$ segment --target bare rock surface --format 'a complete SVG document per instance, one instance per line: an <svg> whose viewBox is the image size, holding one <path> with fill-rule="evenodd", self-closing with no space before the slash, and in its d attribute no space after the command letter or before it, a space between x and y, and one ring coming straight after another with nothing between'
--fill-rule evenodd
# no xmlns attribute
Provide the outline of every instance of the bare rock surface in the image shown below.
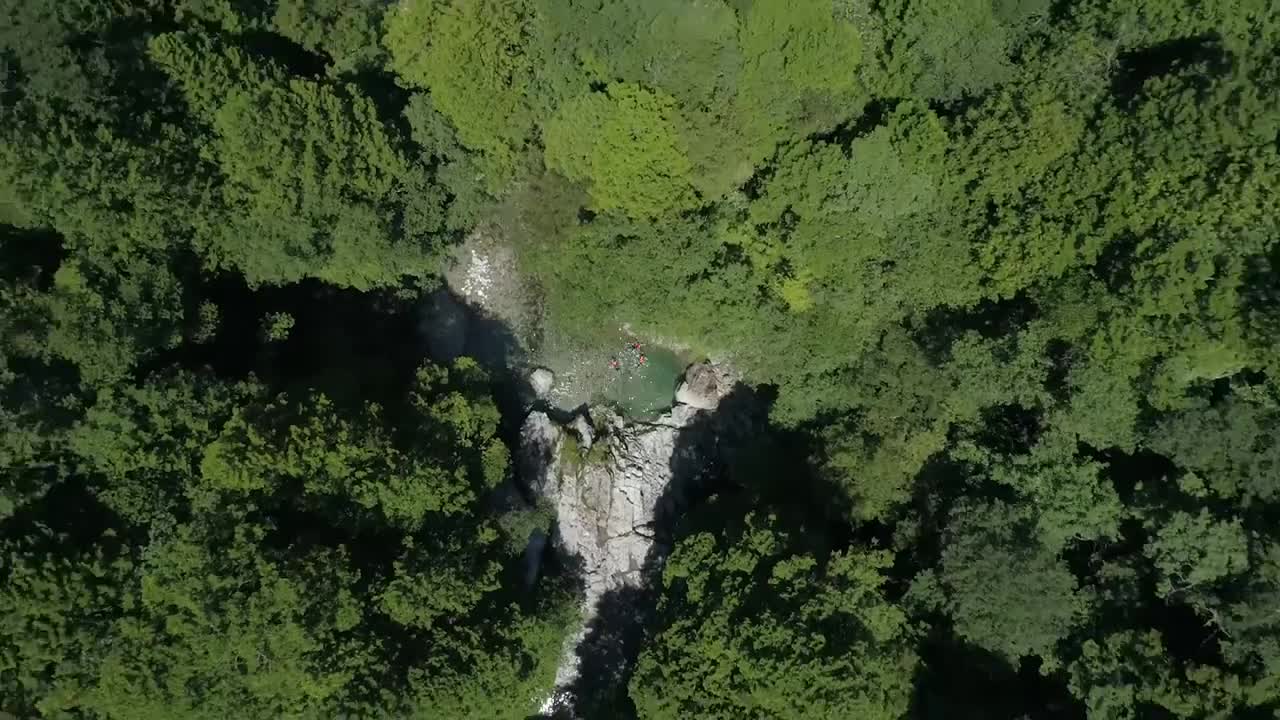
<svg viewBox="0 0 1280 720"><path fill-rule="evenodd" d="M548 486L558 486L558 477L560 473L560 454L563 441L563 430L544 412L536 411L527 415L520 432L519 477L528 489L538 496L547 497L549 492Z"/></svg>
<svg viewBox="0 0 1280 720"><path fill-rule="evenodd" d="M547 397L555 383L556 378L555 374L551 370L539 367L531 371L529 375L529 383L536 397L541 398Z"/></svg>
<svg viewBox="0 0 1280 720"><path fill-rule="evenodd" d="M527 488L554 507L558 525L551 541L555 550L579 565L584 591L582 629L567 639L564 658L557 674L557 691L567 689L579 675L579 647L603 597L612 592L641 586L654 558L665 554L664 535L679 509L685 505L684 495L700 466L710 463L715 435L697 424L699 410L682 405L650 423L629 422L607 410L600 410L605 430L595 441L606 446L588 454L580 441L582 456L564 458L563 431L541 411L529 415L522 431L521 466ZM569 428L581 436L585 419L578 415ZM548 702L548 712L557 704L555 696Z"/></svg>
<svg viewBox="0 0 1280 720"><path fill-rule="evenodd" d="M595 429L590 420L585 413L576 414L568 427L576 436L579 445L582 452L588 452L592 447L594 443L596 434Z"/></svg>
<svg viewBox="0 0 1280 720"><path fill-rule="evenodd" d="M723 398L730 392L737 380L728 373L725 366L709 362L694 363L687 369L676 391L676 402L698 409L709 410L715 409Z"/></svg>
<svg viewBox="0 0 1280 720"><path fill-rule="evenodd" d="M675 427L626 425L616 416L609 416L610 432L606 440L608 452L601 461L579 460L571 471L560 473L558 487L548 488L547 498L553 502L559 521L557 542L561 548L581 559L588 598L622 586L635 583L653 543L658 505L671 482L671 461L675 448Z"/></svg>
<svg viewBox="0 0 1280 720"><path fill-rule="evenodd" d="M447 286L452 293L487 316L501 322L521 344L527 345L532 336L536 335L540 322L535 290L529 280L520 272L515 251L495 227L483 226L473 231L445 260L442 270Z"/></svg>

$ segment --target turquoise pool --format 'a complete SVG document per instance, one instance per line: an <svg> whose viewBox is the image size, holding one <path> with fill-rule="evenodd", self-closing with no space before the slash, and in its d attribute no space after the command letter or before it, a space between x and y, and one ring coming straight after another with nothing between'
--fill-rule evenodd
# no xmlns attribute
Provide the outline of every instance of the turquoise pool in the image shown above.
<svg viewBox="0 0 1280 720"><path fill-rule="evenodd" d="M623 343L616 355L608 360L617 360L618 368L610 370L611 375L600 393L602 401L618 406L623 413L631 417L646 419L652 419L673 406L676 387L687 363L678 354L665 348L644 346L637 352ZM641 364L638 357L643 353L645 361Z"/></svg>

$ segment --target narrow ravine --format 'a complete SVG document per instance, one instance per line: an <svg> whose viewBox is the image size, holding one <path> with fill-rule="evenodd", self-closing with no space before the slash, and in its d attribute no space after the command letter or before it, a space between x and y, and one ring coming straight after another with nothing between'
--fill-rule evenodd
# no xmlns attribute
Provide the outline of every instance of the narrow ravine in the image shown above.
<svg viewBox="0 0 1280 720"><path fill-rule="evenodd" d="M717 461L717 425L711 421L722 399L735 387L736 378L725 363L692 363L681 353L645 342L620 329L616 347L579 352L569 348L545 348L537 355L526 350L532 338L542 338L545 319L530 310L533 292L518 270L511 248L479 231L459 249L445 275L449 286L433 294L423 306L421 328L429 353L445 361L464 354L476 358L519 396L502 403L510 425L516 426L518 501L550 510L554 524L532 535L525 554L527 584L534 587L548 553L578 582L582 593L580 622L567 636L554 684L541 707L545 715L560 718L589 717L593 685L624 684L628 665L634 658L626 638L636 636L652 608L654 581L669 550L674 523L689 504L689 497Z"/></svg>
<svg viewBox="0 0 1280 720"><path fill-rule="evenodd" d="M554 507L556 522L550 546L576 570L583 588L581 626L567 638L563 658L557 673L555 689L543 707L544 711L576 716L576 690L582 673L607 674L616 668L583 667L591 654L582 647L591 631L625 632L625 628L599 628L600 605L610 597L645 588L668 551L671 528L704 474L715 463L716 433L706 420L718 397L705 397L706 410L680 403L654 421L629 420L604 407L592 410L596 417L579 415L566 425L557 424L546 412L531 412L521 433L521 479L529 493ZM650 608L636 607L623 614L623 625L641 617Z"/></svg>

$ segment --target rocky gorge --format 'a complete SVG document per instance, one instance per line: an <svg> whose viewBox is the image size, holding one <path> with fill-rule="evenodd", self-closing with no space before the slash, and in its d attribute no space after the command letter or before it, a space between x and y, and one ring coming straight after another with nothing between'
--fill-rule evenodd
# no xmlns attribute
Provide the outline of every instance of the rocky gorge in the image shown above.
<svg viewBox="0 0 1280 720"><path fill-rule="evenodd" d="M640 630L652 599L647 594L669 548L674 522L696 496L706 491L720 461L721 440L732 433L718 409L734 387L728 374L709 363L691 365L678 393L685 399L658 418L647 422L626 418L606 406L582 407L570 415L536 408L526 416L520 432L519 483L528 502L551 508L555 519L546 535L531 538L531 549L553 551L580 579L582 590L582 626L568 638L556 680L556 689L543 708L562 717L579 717L584 704L590 704L590 688L625 680L629 640ZM545 381L547 375L535 369L531 382Z"/></svg>
<svg viewBox="0 0 1280 720"><path fill-rule="evenodd" d="M524 511L539 518L539 526L531 532L524 553L526 586L536 588L540 575L566 572L580 590L579 625L567 635L553 689L542 704L543 716L564 720L609 716L611 698L623 695L646 623L655 606L663 561L670 551L677 522L699 499L715 492L729 453L749 437L760 412L753 393L743 385L725 357L676 365L684 350L679 343L640 340L629 324L620 324L618 346L587 348L547 341L547 319L538 308L536 287L521 273L511 248L493 233L476 231L458 251L444 273L447 286L431 294L422 306L418 327L429 354L447 362L465 354L481 362L505 391L501 405L517 461L514 482L501 488L496 502L505 511Z"/></svg>

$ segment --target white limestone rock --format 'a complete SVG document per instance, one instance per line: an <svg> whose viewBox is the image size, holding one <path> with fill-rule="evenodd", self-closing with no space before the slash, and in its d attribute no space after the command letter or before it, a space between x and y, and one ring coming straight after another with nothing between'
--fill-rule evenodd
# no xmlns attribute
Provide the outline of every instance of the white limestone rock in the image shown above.
<svg viewBox="0 0 1280 720"><path fill-rule="evenodd" d="M677 389L676 396L677 403L703 410L714 410L729 392L733 383L715 364L705 362L691 365L686 371Z"/></svg>
<svg viewBox="0 0 1280 720"><path fill-rule="evenodd" d="M543 400L549 394L555 383L555 374L550 370L546 368L536 368L530 372L528 379L531 387L536 397Z"/></svg>

